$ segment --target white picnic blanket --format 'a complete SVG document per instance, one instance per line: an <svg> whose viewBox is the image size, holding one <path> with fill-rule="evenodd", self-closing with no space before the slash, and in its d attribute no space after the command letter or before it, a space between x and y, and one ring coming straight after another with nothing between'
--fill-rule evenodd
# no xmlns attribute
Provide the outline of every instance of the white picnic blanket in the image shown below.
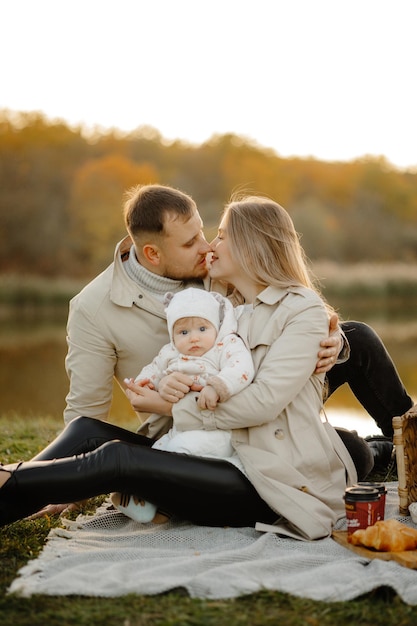
<svg viewBox="0 0 417 626"><path fill-rule="evenodd" d="M136 523L117 512L102 507L94 516L80 518L75 522L67 522L67 529L52 529L41 555L22 568L8 590L26 598L34 594L115 597L131 593L153 595L180 588L185 589L191 597L213 599L232 598L262 590L277 590L301 597L330 602L350 600L382 586L391 587L408 605L417 605L417 571L402 566L392 561L368 560L343 547L330 538L312 542L303 542L249 529L198 527L185 522L171 521L160 526ZM398 516L398 483L388 483L386 517L394 517L413 527L411 518ZM337 528L342 531L346 525L344 519Z"/></svg>

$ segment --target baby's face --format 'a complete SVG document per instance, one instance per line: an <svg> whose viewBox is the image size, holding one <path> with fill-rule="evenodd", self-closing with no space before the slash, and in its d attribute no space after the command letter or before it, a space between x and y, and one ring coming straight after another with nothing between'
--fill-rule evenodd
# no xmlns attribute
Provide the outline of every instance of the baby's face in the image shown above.
<svg viewBox="0 0 417 626"><path fill-rule="evenodd" d="M174 325L173 330L173 337L174 345L180 353L190 356L200 356L206 353L215 343L217 332L214 326L208 321L203 318L197 317L180 318Z"/></svg>

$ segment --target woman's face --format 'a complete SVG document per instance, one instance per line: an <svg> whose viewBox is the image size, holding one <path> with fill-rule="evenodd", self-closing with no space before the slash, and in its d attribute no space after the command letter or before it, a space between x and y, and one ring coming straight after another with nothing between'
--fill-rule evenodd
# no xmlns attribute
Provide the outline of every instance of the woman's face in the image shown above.
<svg viewBox="0 0 417 626"><path fill-rule="evenodd" d="M211 278L231 283L236 286L236 282L241 274L241 269L232 257L230 249L230 241L227 232L227 218L223 217L218 230L218 234L214 240L210 243L211 253L211 258L209 266L209 273Z"/></svg>

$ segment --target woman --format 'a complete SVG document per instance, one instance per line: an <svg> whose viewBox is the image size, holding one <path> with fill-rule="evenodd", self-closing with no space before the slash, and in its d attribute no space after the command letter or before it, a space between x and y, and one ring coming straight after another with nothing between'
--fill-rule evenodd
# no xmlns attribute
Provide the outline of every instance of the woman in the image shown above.
<svg viewBox="0 0 417 626"><path fill-rule="evenodd" d="M4 525L38 510L45 504L79 500L111 491L129 492L154 503L162 510L197 524L210 525L252 526L259 522L259 528L272 529L305 539L316 539L330 535L333 525L344 513L343 495L346 484L346 471L350 468L352 481L357 479L350 457L331 427L322 423L321 413L324 375L313 375L320 342L328 333L328 308L312 286L296 231L288 213L275 202L258 196L233 201L226 206L217 237L212 243L211 276L232 284L239 301L245 304L239 323L239 332L251 349L256 371L254 382L236 396L218 405L214 411L200 411L195 401L197 394L172 374L160 392L131 385L128 394L136 408L168 416L173 415L178 429L231 429L233 447L242 465L242 470L226 460L195 457L151 449L153 442L163 432L153 432L153 424L145 422L139 435L86 417L75 419L52 444L32 462L2 468L0 475L0 524Z"/></svg>

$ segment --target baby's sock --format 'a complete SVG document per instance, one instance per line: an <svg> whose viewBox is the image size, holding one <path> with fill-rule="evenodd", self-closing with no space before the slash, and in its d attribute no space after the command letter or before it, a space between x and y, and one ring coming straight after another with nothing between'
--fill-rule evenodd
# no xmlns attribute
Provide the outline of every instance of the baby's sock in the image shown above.
<svg viewBox="0 0 417 626"><path fill-rule="evenodd" d="M157 507L148 501L138 499L136 496L132 495L117 493L111 493L111 500L116 509L118 510L128 517L138 522L145 523L151 522L154 518L157 512Z"/></svg>

